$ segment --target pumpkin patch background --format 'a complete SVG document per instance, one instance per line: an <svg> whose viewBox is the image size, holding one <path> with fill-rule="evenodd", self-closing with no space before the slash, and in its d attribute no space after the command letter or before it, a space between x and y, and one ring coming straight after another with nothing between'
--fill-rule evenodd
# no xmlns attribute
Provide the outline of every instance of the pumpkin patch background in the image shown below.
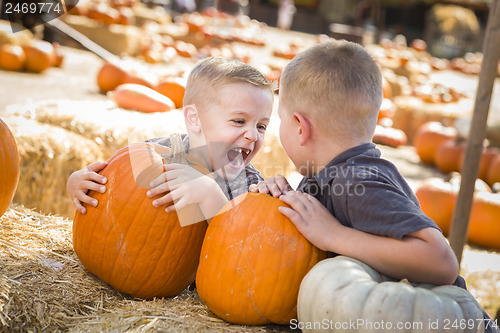
<svg viewBox="0 0 500 333"><path fill-rule="evenodd" d="M325 36L281 31L252 22L242 22L251 35L222 36L214 29L213 19L196 14L184 16L179 24L174 24L168 16L142 8L133 13L121 8L121 21L113 22L97 9L65 16L66 23L85 32L99 43L106 42L112 52L123 52L122 72L118 73L100 58L76 45L52 46L63 58L56 66L55 54L25 69L0 69L0 117L10 128L16 140L20 159L20 179L12 204L0 219L0 326L10 331L128 331L169 330L181 332L241 332L294 331L287 326L271 325L255 327L232 325L215 316L201 300L195 290L186 289L174 298L143 300L120 293L87 271L73 250L72 231L74 209L65 192L65 183L70 173L98 160L105 160L125 145L176 132L185 132L182 114L178 108L183 80L197 59L209 55L223 55L245 60L259 68L271 79L278 79L280 71L291 57L304 47L321 41ZM454 120L469 117L478 74L465 73L457 66L440 69L435 59L427 59L420 49L395 43L391 46L374 44L369 48L381 65L387 83L384 88L385 108L379 120L380 128L393 129L398 136L377 137L382 156L394 162L415 191L430 177L448 180L459 167L435 156L438 147L423 146L425 164L414 145L420 126L430 121L438 121L449 127ZM500 249L484 248L470 242L465 249L461 270L471 293L493 318L500 306ZM171 99L177 109L165 112L145 113L133 109L133 104L121 107L105 92L113 91L122 83L140 84ZM279 119L273 114L263 148L253 163L267 178L281 172L296 183L298 178L291 163L280 146L277 134ZM24 33L14 39L0 31L0 44L22 45L35 38ZM496 172L500 158L493 159L491 171L485 171L485 181L491 185L499 179ZM489 128L488 136L491 147L500 147L500 126ZM500 103L493 103L490 118L500 124ZM397 62L409 53L413 54L410 70ZM455 132L445 140L451 147L459 133ZM500 99L500 83L498 77L493 96ZM431 79L434 85L421 81L421 76ZM147 17L156 22L143 25ZM439 95L429 94L429 87Z"/></svg>

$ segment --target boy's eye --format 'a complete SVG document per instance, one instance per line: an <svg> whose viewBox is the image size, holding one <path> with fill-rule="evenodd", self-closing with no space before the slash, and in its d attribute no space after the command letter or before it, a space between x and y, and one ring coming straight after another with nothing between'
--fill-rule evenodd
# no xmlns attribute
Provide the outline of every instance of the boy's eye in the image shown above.
<svg viewBox="0 0 500 333"><path fill-rule="evenodd" d="M232 121L232 122L240 125L242 125L246 122L242 119L235 119L233 120Z"/></svg>
<svg viewBox="0 0 500 333"><path fill-rule="evenodd" d="M259 131L266 131L267 127L265 124L259 124L257 127Z"/></svg>

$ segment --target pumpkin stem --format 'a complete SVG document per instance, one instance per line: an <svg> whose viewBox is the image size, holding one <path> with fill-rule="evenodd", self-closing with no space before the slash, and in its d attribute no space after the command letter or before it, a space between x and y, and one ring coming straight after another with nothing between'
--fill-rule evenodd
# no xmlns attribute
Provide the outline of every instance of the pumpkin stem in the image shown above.
<svg viewBox="0 0 500 333"><path fill-rule="evenodd" d="M189 164L190 162L187 157L185 152L181 136L179 133L172 133L170 136L171 144L171 148L170 153L165 154L161 155L164 160L169 163Z"/></svg>

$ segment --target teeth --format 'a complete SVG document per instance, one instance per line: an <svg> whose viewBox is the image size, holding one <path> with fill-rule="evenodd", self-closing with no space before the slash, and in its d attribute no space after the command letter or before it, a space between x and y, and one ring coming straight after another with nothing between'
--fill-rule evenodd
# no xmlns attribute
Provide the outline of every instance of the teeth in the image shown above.
<svg viewBox="0 0 500 333"><path fill-rule="evenodd" d="M242 149L240 148L233 148L235 149L231 149L238 153L241 153L242 151Z"/></svg>

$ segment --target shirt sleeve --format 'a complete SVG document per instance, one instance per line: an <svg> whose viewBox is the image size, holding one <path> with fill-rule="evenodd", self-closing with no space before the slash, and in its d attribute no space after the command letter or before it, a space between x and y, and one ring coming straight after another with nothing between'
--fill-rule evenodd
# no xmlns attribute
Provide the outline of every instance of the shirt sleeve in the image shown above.
<svg viewBox="0 0 500 333"><path fill-rule="evenodd" d="M440 230L433 220L426 216L417 204L409 198L407 194L401 189L389 183L378 180L366 180L354 182L350 186L346 187L347 195L344 196L345 200L344 207L347 218L353 228L372 234L399 239L408 234L425 228L430 227Z"/></svg>

